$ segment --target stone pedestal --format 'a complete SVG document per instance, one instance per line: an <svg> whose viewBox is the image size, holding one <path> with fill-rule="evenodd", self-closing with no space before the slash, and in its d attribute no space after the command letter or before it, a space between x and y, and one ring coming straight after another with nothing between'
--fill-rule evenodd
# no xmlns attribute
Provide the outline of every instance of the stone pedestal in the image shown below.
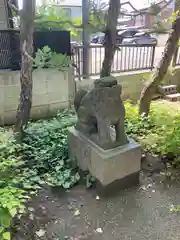
<svg viewBox="0 0 180 240"><path fill-rule="evenodd" d="M69 129L68 140L70 157L77 161L79 168L83 171L89 170L92 176L96 178L100 189L105 188L112 189L114 184L118 189L133 186L139 182L139 175L141 164L141 150L140 145L135 142L134 140L130 139L128 144L109 150L105 150L101 148L89 139L83 134L79 131L73 127Z"/></svg>

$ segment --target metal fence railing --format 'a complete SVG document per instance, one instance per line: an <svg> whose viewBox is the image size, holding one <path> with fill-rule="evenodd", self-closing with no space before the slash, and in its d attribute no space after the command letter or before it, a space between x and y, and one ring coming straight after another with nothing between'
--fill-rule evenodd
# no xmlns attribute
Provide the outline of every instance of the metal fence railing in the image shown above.
<svg viewBox="0 0 180 240"><path fill-rule="evenodd" d="M120 50L117 50L115 54L114 59L112 66L112 72L114 73L132 71L142 70L149 69L153 69L154 65L154 61L155 51L156 45L118 45L118 46ZM104 46L102 45L90 45L89 48L89 75L99 75L104 57ZM76 46L74 58L74 62L77 67L75 71L75 76L83 76L83 46Z"/></svg>
<svg viewBox="0 0 180 240"><path fill-rule="evenodd" d="M13 30L0 30L0 69L11 69L18 70L19 66L20 56L20 51L19 42L20 44L19 37L19 31Z"/></svg>
<svg viewBox="0 0 180 240"><path fill-rule="evenodd" d="M178 66L180 66L180 48L178 48L177 55L174 57L176 57L175 61L175 65Z"/></svg>
<svg viewBox="0 0 180 240"><path fill-rule="evenodd" d="M20 42L20 31L18 30L6 29L8 30L0 30L0 69L20 70L21 63ZM47 45L54 51L57 53L63 53L61 54L71 55L70 36L70 32L66 31L51 31L45 30L47 31L35 31L34 34L33 38L34 42L34 53L38 50L36 49L42 48Z"/></svg>

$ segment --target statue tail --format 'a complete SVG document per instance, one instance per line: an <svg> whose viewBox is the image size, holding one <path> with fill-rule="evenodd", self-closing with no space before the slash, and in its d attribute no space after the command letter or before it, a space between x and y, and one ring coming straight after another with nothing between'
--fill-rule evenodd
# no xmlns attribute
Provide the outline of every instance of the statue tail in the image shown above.
<svg viewBox="0 0 180 240"><path fill-rule="evenodd" d="M85 95L86 95L87 91L82 89L83 90L79 90L76 94L74 101L74 105L76 112L77 112L81 104L81 101Z"/></svg>

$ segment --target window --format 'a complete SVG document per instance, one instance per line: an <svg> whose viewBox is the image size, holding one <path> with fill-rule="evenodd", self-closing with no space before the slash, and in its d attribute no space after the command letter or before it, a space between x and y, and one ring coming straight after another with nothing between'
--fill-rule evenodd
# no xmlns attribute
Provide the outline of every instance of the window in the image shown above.
<svg viewBox="0 0 180 240"><path fill-rule="evenodd" d="M150 34L145 32L139 32L133 36L138 37L143 37L141 36L146 37L150 37Z"/></svg>
<svg viewBox="0 0 180 240"><path fill-rule="evenodd" d="M71 18L71 8L63 8L63 10L65 14L68 18Z"/></svg>
<svg viewBox="0 0 180 240"><path fill-rule="evenodd" d="M144 36L148 37L152 37L151 36L149 33L145 33Z"/></svg>
<svg viewBox="0 0 180 240"><path fill-rule="evenodd" d="M137 32L136 30L128 30L130 31L126 31L121 35L124 37L130 37L134 36Z"/></svg>

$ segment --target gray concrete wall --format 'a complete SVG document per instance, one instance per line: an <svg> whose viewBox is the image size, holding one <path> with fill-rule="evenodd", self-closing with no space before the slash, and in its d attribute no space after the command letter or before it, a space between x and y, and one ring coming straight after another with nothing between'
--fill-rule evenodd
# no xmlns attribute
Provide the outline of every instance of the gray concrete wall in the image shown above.
<svg viewBox="0 0 180 240"><path fill-rule="evenodd" d="M81 81L77 81L76 85L74 80L73 69L66 69L63 71L52 70L46 69L33 71L33 103L31 117L33 119L37 119L49 117L55 115L59 109L66 108L73 105L74 98L76 89L90 89L93 87L93 83L95 79L88 79ZM11 72L13 71L1 71L0 74L0 125L6 124L10 124L14 123L15 119L17 106L18 106L20 90L20 84L19 80L20 78L19 71ZM152 72L147 71L139 72L132 72L115 75L123 88L122 95L123 100L129 99L136 103L139 99L142 88L145 86L147 79L152 78ZM180 88L180 83L179 79L180 73L180 69L176 69L176 70L173 76L169 73L164 80L164 84L177 84Z"/></svg>
<svg viewBox="0 0 180 240"><path fill-rule="evenodd" d="M7 16L8 18L7 14L5 0L0 0L0 29L7 29L8 27L8 25Z"/></svg>
<svg viewBox="0 0 180 240"><path fill-rule="evenodd" d="M129 72L118 74L114 74L118 81L118 83L122 85L122 99L125 100L129 99L135 103L139 100L141 92L143 88L146 84L148 80L152 78L152 71L148 70L146 71L133 72ZM180 91L180 80L179 82L180 74L180 68L176 68L174 74L172 74L169 70L163 81L163 85L167 84L171 85L172 84L177 84ZM93 83L95 79L88 79L90 80L86 80L77 82L77 89L90 89L93 87Z"/></svg>
<svg viewBox="0 0 180 240"><path fill-rule="evenodd" d="M144 83L144 79L149 77L150 76L150 72L148 71L141 72L143 71L139 72L131 72L119 74L114 74L118 81L122 86L122 96L123 100L130 99L136 102L139 98L142 87L143 89ZM93 88L93 83L95 79L88 79L90 80L86 80L78 82L77 83L77 89L89 89Z"/></svg>
<svg viewBox="0 0 180 240"><path fill-rule="evenodd" d="M33 104L31 114L31 119L36 119L49 117L55 115L59 109L68 108L72 103L74 96L75 87L74 84L74 80L72 72L72 69L66 69L65 71L49 70L37 70L33 72ZM20 88L20 75L19 71L11 72L13 71L1 71L0 74L0 125L8 124L12 124L15 122L16 112L19 100Z"/></svg>

